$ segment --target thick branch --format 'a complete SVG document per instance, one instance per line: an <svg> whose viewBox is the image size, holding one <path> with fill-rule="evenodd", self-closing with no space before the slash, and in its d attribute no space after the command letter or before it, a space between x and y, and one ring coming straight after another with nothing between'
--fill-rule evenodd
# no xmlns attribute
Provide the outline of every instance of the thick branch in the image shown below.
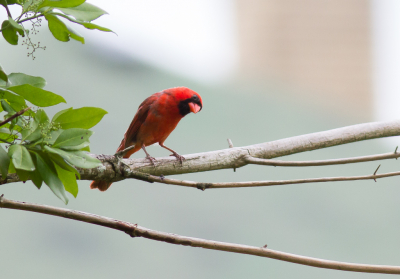
<svg viewBox="0 0 400 279"><path fill-rule="evenodd" d="M259 247L222 242L189 237L148 229L135 224L117 220L110 218L83 212L44 205L8 200L0 196L0 208L5 208L29 211L71 219L98 225L125 232L133 237L142 237L158 241L166 242L172 244L189 246L222 251L251 255L270 258L294 263L322 268L351 271L360 272L393 274L400 274L400 267L396 266L371 265L340 262L308 257L277 251L264 247Z"/></svg>
<svg viewBox="0 0 400 279"><path fill-rule="evenodd" d="M156 166L154 166L146 159L122 159L123 165L128 165L132 171L137 171L158 176L162 175L166 176L171 175L242 167L248 164L248 156L264 159L269 159L298 153L370 139L387 137L400 135L400 120L395 121L380 122L361 124L315 133L298 136L265 143L241 147L237 147L220 150L201 153L185 155L186 160L181 164L175 158L169 157L157 158ZM118 165L118 160L113 156L99 155L95 156L104 162L102 167L95 169L80 170L83 179L94 180L106 180L117 181L126 178L125 174L116 170L121 170ZM393 158L397 157L393 154Z"/></svg>
<svg viewBox="0 0 400 279"><path fill-rule="evenodd" d="M115 156L107 155L93 155L103 162L103 166L93 169L79 169L82 180L95 180L118 181L127 178L133 178L132 173L143 173L158 176L165 176L177 174L191 173L232 168L238 168L246 165L265 161L256 159L267 159L334 146L349 143L370 139L387 137L400 135L400 120L395 121L379 122L355 125L342 128L288 138L260 144L201 153L185 155L186 160L182 164L174 158L170 157L158 158L155 166L146 159L121 159ZM380 159L395 158L399 156L396 152L389 155L379 155L367 156L356 158L338 159L344 161L361 161L366 158L376 160ZM13 176L11 180L3 181L0 184L19 181ZM336 160L328 160L331 162Z"/></svg>

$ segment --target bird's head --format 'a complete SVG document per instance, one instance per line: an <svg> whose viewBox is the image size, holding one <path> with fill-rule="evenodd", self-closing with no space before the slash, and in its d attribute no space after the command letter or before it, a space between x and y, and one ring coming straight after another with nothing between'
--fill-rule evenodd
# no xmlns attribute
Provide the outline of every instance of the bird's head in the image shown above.
<svg viewBox="0 0 400 279"><path fill-rule="evenodd" d="M195 113L199 112L202 108L203 104L202 103L202 99L200 95L194 91L188 88L184 87L177 87L175 88L168 89L163 91L168 94L169 93L175 96L175 98L178 104L179 112L182 116L184 116L191 112Z"/></svg>

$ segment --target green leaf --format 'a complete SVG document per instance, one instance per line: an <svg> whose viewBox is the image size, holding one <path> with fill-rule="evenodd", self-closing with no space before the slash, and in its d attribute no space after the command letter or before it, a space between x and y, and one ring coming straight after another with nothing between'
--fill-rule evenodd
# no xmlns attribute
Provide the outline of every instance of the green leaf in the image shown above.
<svg viewBox="0 0 400 279"><path fill-rule="evenodd" d="M0 89L0 99L5 99L8 101L15 111L19 111L26 107L26 103L24 98L15 94L11 91L1 88Z"/></svg>
<svg viewBox="0 0 400 279"><path fill-rule="evenodd" d="M48 155L52 161L60 167L67 171L72 172L80 179L80 174L76 168L66 161L59 155L54 153L48 153Z"/></svg>
<svg viewBox="0 0 400 279"><path fill-rule="evenodd" d="M16 170L11 160L10 163L8 170L8 173L11 174L16 173Z"/></svg>
<svg viewBox="0 0 400 279"><path fill-rule="evenodd" d="M0 0L0 4L4 6L8 5L6 4L10 5L17 4L21 5L16 1L18 0L7 0L7 2L4 0Z"/></svg>
<svg viewBox="0 0 400 279"><path fill-rule="evenodd" d="M46 139L45 142L51 145L54 144L54 143L58 137L63 131L62 129L57 129L59 130L55 130L51 131L49 135L50 139Z"/></svg>
<svg viewBox="0 0 400 279"><path fill-rule="evenodd" d="M10 78L11 86L16 86L25 84L29 84L35 87L39 88L43 88L46 84L46 82L44 78L27 75L23 73L12 73L8 76L9 80Z"/></svg>
<svg viewBox="0 0 400 279"><path fill-rule="evenodd" d="M79 24L83 26L88 29L96 29L101 31L112 32L114 32L113 31L107 28L94 24L93 23L76 20L73 19L63 14L59 13L52 13L52 15L57 15L67 19L72 22L75 23Z"/></svg>
<svg viewBox="0 0 400 279"><path fill-rule="evenodd" d="M8 20L13 27L18 30L21 30L23 33L24 29L23 26L14 21L11 17L8 17ZM22 33L21 35L23 35Z"/></svg>
<svg viewBox="0 0 400 279"><path fill-rule="evenodd" d="M31 156L28 151L24 146L18 144L14 144L9 147L9 149L8 153L11 158L12 161L15 168L18 169L29 171L31 171L35 170L35 167L33 162Z"/></svg>
<svg viewBox="0 0 400 279"><path fill-rule="evenodd" d="M0 100L2 107L5 111L12 115L16 113L16 111L3 99L1 100Z"/></svg>
<svg viewBox="0 0 400 279"><path fill-rule="evenodd" d="M57 117L65 112L69 111L73 109L72 107L65 109L58 112L53 116L52 121L53 123L54 121Z"/></svg>
<svg viewBox="0 0 400 279"><path fill-rule="evenodd" d="M73 39L74 39L82 43L83 45L85 42L84 37L81 35L76 31L72 28L68 26L66 26L69 32L69 36Z"/></svg>
<svg viewBox="0 0 400 279"><path fill-rule="evenodd" d="M101 16L105 14L107 14L107 12L96 6L88 3L84 3L80 5L75 7L69 8L57 8L60 10L64 13L72 16L76 19L80 21L84 21L89 22L96 19Z"/></svg>
<svg viewBox="0 0 400 279"><path fill-rule="evenodd" d="M61 180L57 177L57 172L53 163L48 159L39 155L38 153L35 153L37 162L37 167L42 178L45 183L52 191L52 192L66 204L68 203L68 199L66 196L65 190Z"/></svg>
<svg viewBox="0 0 400 279"><path fill-rule="evenodd" d="M18 176L21 181L25 182L31 179L30 176L30 172L24 170L16 169L16 172Z"/></svg>
<svg viewBox="0 0 400 279"><path fill-rule="evenodd" d="M102 31L109 32L113 32L112 30L98 25L92 23L82 22L76 22L78 23L85 27L85 28L93 30L94 29L96 29Z"/></svg>
<svg viewBox="0 0 400 279"><path fill-rule="evenodd" d="M47 115L43 109L39 109L36 113L35 117L34 117L33 121L30 121L29 126L27 129L23 129L21 132L22 137L22 141L26 140L32 142L36 141L42 137L42 130L46 130L49 125L49 119Z"/></svg>
<svg viewBox="0 0 400 279"><path fill-rule="evenodd" d="M62 102L66 103L65 99L61 96L49 91L44 90L33 86L29 84L22 85L14 86L7 88L11 91L21 96L34 105L41 107L45 107L52 106L58 104Z"/></svg>
<svg viewBox="0 0 400 279"><path fill-rule="evenodd" d="M90 151L90 149L88 150L87 147L88 147L90 143L89 141L86 141L78 145L74 146L66 146L60 147L61 149L69 151L80 151L78 150L82 151Z"/></svg>
<svg viewBox="0 0 400 279"><path fill-rule="evenodd" d="M51 14L46 14L45 17L48 21L48 25L49 29L55 38L60 41L67 42L72 38L81 42L82 43L84 43L84 38L70 28L66 26L67 25L55 16Z"/></svg>
<svg viewBox="0 0 400 279"><path fill-rule="evenodd" d="M102 164L99 160L90 156L84 152L82 151L66 151L56 148L52 148L48 146L45 146L44 149L48 152L53 153L59 155L63 158L68 162L77 167L84 168L93 168L101 166Z"/></svg>
<svg viewBox="0 0 400 279"><path fill-rule="evenodd" d="M12 130L14 130L17 134L21 132L22 129L18 126L14 126ZM10 124L8 123L7 123L2 126L0 127L5 128L9 128Z"/></svg>
<svg viewBox="0 0 400 279"><path fill-rule="evenodd" d="M60 148L72 146L77 146L82 144L86 142L88 142L89 137L93 134L93 132L89 130L77 128L72 128L70 129L64 130L58 137L54 144L53 145L54 148Z"/></svg>
<svg viewBox="0 0 400 279"><path fill-rule="evenodd" d="M60 41L67 42L70 40L69 32L65 24L55 16L46 13L45 17L48 21L48 27L51 32L56 39Z"/></svg>
<svg viewBox="0 0 400 279"><path fill-rule="evenodd" d="M25 13L31 9L34 8L36 8L32 6L33 0L27 0L23 3L23 7L22 14Z"/></svg>
<svg viewBox="0 0 400 279"><path fill-rule="evenodd" d="M51 7L66 8L75 7L80 5L84 3L87 0L46 0L37 8L39 9L43 7Z"/></svg>
<svg viewBox="0 0 400 279"><path fill-rule="evenodd" d="M30 178L34 185L39 189L40 189L43 182L43 179L37 167L37 160L36 153L32 152L31 154L35 165L35 170L32 172L30 172Z"/></svg>
<svg viewBox="0 0 400 279"><path fill-rule="evenodd" d="M2 108L9 113L5 116L6 118L10 117L16 113L16 110L12 107L10 105L6 100L2 99L0 100ZM10 132L13 128L14 129L15 124L17 124L21 126L23 126L26 122L23 118L19 117L17 117L11 121L9 128Z"/></svg>
<svg viewBox="0 0 400 279"><path fill-rule="evenodd" d="M89 145L80 149L78 150L82 151L85 151L90 152L90 146Z"/></svg>
<svg viewBox="0 0 400 279"><path fill-rule="evenodd" d="M0 126L3 128L0 128L0 139L1 139L9 141L14 141L17 137L18 139L18 134L15 133L15 131L11 131L5 127L8 123L8 126L6 127L10 127L9 126L8 122L6 125Z"/></svg>
<svg viewBox="0 0 400 279"><path fill-rule="evenodd" d="M7 74L6 74L0 64L0 79L6 82L6 83L8 82L8 78Z"/></svg>
<svg viewBox="0 0 400 279"><path fill-rule="evenodd" d="M53 145L56 140L57 140L58 136L62 133L63 129L60 129L51 131L49 135L50 139L47 138L45 141L47 145L48 144Z"/></svg>
<svg viewBox="0 0 400 279"><path fill-rule="evenodd" d="M96 125L104 116L107 112L101 108L91 107L84 107L77 109L69 110L59 115L55 119L54 117L52 121L60 123L62 129L79 128L88 129Z"/></svg>
<svg viewBox="0 0 400 279"><path fill-rule="evenodd" d="M2 32L1 32L5 40L9 43L13 45L17 45L19 37L18 38L18 33L22 36L24 36L24 31L20 29L15 28L11 23L9 20L4 20L1 26Z"/></svg>
<svg viewBox="0 0 400 279"><path fill-rule="evenodd" d="M65 190L72 194L76 199L78 192L78 186L75 175L73 172L67 171L62 168L56 164L55 163L55 167L58 174L59 179L60 179L64 186Z"/></svg>
<svg viewBox="0 0 400 279"><path fill-rule="evenodd" d="M10 163L10 159L7 153L0 144L0 169L2 176L2 177L4 180L7 176L8 170Z"/></svg>

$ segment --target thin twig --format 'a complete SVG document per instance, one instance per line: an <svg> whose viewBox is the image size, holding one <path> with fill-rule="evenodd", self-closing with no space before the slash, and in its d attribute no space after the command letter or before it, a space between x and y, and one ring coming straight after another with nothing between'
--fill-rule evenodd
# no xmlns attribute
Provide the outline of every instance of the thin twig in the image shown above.
<svg viewBox="0 0 400 279"><path fill-rule="evenodd" d="M0 123L0 127L11 121L16 118L20 116L31 108L32 107L28 107L16 113L10 117L5 120L1 122Z"/></svg>
<svg viewBox="0 0 400 279"><path fill-rule="evenodd" d="M139 225L102 216L79 211L44 205L5 199L2 194L0 197L0 208L5 208L35 212L84 222L122 231L133 237L143 237L145 238L177 245L182 245L229 252L250 255L275 259L283 261L322 268L359 272L373 273L400 274L400 266L394 266L358 264L319 259L272 250L264 246L259 247L209 240L184 236L148 229Z"/></svg>
<svg viewBox="0 0 400 279"><path fill-rule="evenodd" d="M130 147L124 149L120 151L115 153L114 156L121 157L125 155L128 151L133 149L137 146L133 145L132 146L128 146Z"/></svg>
<svg viewBox="0 0 400 279"><path fill-rule="evenodd" d="M231 139L227 139L229 147L229 148L233 148L234 147L232 142Z"/></svg>
<svg viewBox="0 0 400 279"><path fill-rule="evenodd" d="M18 22L16 23L20 23L31 20L41 17L45 16L42 14L38 14L40 15L31 16L33 17L28 17L24 19L16 21Z"/></svg>
<svg viewBox="0 0 400 279"><path fill-rule="evenodd" d="M231 139L227 139L229 147L229 148L233 148L234 147L232 142ZM233 171L236 172L236 167L235 168L234 166Z"/></svg>
<svg viewBox="0 0 400 279"><path fill-rule="evenodd" d="M375 180L381 178L396 176L400 176L400 171L381 174L376 174L360 176L340 177L307 178L307 179L284 180L268 181L257 181L235 182L206 183L184 180L180 180L151 175L130 170L124 170L126 177L138 179L143 180L150 182L155 182L195 188L202 190L208 189L227 188L255 187L266 186L276 186L281 185L300 184L309 183L330 182L345 181L366 180Z"/></svg>
<svg viewBox="0 0 400 279"><path fill-rule="evenodd" d="M382 165L380 164L375 171L373 175L376 176L376 174L380 167ZM375 183L376 181L376 179L374 178Z"/></svg>
<svg viewBox="0 0 400 279"><path fill-rule="evenodd" d="M302 167L309 166L321 166L332 165L345 164L365 162L372 161L380 160L391 159L400 157L400 153L387 153L375 155L364 156L348 158L334 159L326 160L304 161L287 161L266 159L262 159L249 156L245 157L248 164L264 165L277 166Z"/></svg>
<svg viewBox="0 0 400 279"><path fill-rule="evenodd" d="M8 5L7 0L4 0L5 4L5 6L4 6L7 12L7 14L11 19L12 17L12 16L8 7Z"/></svg>
<svg viewBox="0 0 400 279"><path fill-rule="evenodd" d="M4 143L10 144L14 144L13 143L6 140L0 138L0 141Z"/></svg>

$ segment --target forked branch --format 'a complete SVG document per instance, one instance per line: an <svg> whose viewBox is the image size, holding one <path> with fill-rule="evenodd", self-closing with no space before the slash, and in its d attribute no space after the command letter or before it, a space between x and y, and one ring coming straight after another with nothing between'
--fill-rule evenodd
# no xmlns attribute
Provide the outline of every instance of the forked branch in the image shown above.
<svg viewBox="0 0 400 279"><path fill-rule="evenodd" d="M348 143L370 139L387 137L400 135L400 120L392 121L361 124L315 133L259 144L242 147L234 147L222 150L193 154L183 156L187 159L182 164L175 159L170 157L158 158L155 166L146 159L121 159L117 156L105 155L92 155L102 161L103 166L93 169L79 169L82 180L104 180L113 182L125 179L142 177L143 180L157 182L170 181L160 179L165 176L177 174L191 173L232 168L239 168L249 164L257 164L291 166L311 166L352 163L395 158L400 156L398 152L377 155L340 159L303 162L278 161L269 159ZM265 186L312 182L335 181L369 179L375 179L371 176L360 176L362 177L332 178L317 178L309 180L281 181L276 184L272 181L254 182L258 184L253 186ZM0 184L15 182L19 181L15 175L11 175L4 181L0 181ZM238 183L233 187L248 187L252 182L242 182L242 184ZM394 173L377 176L375 178L398 175ZM233 184L228 182L217 187L223 188ZM191 182L191 187L199 188L197 182ZM145 175L151 175L156 176L150 178Z"/></svg>
<svg viewBox="0 0 400 279"><path fill-rule="evenodd" d="M208 189L231 188L252 187L285 185L310 183L327 182L349 181L364 180L374 180L376 183L376 179L396 176L400 176L400 171L396 172L392 172L380 174L377 174L377 170L380 168L380 164L373 174L369 175L360 176L338 177L329 177L315 178L297 179L291 180L259 181L233 182L205 183L185 180L181 180L166 178L163 176L156 176L133 171L126 170L126 174L127 178L133 178L149 182L156 182L166 184L196 188L202 190Z"/></svg>

